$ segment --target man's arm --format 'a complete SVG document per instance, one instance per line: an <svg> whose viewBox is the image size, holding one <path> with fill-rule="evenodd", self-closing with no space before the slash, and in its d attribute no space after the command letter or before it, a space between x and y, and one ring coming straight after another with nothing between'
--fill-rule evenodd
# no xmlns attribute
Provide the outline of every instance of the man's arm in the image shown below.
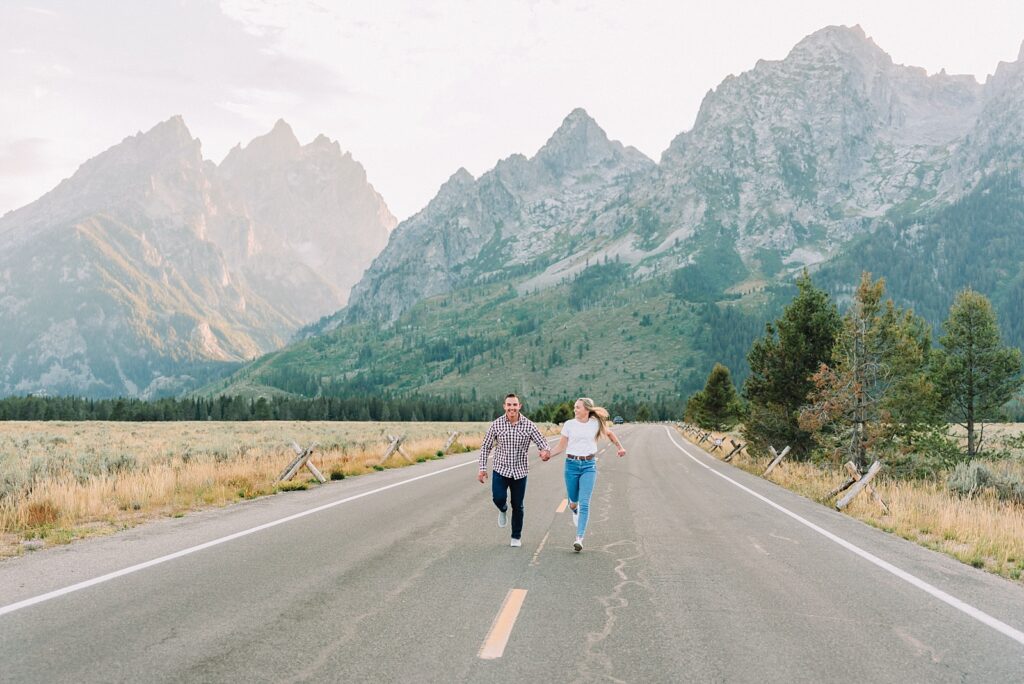
<svg viewBox="0 0 1024 684"><path fill-rule="evenodd" d="M540 457L543 461L547 461L550 457L550 450L547 440L534 423L531 429L530 436L532 440L536 445L540 453Z"/></svg>
<svg viewBox="0 0 1024 684"><path fill-rule="evenodd" d="M480 448L480 454L478 462L478 480L482 483L486 481L487 475L486 471L487 467L487 459L493 447L496 436L496 431L493 421L488 429Z"/></svg>

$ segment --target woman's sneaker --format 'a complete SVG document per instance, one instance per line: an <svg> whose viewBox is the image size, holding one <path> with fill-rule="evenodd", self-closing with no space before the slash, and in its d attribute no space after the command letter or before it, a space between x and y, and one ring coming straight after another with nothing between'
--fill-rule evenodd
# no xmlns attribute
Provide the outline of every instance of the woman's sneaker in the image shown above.
<svg viewBox="0 0 1024 684"><path fill-rule="evenodd" d="M579 514L578 505L576 509L570 508L571 516L571 523L574 528L578 526Z"/></svg>
<svg viewBox="0 0 1024 684"><path fill-rule="evenodd" d="M574 542L573 547L574 551L578 553L582 550L583 546L583 539L578 536Z"/></svg>

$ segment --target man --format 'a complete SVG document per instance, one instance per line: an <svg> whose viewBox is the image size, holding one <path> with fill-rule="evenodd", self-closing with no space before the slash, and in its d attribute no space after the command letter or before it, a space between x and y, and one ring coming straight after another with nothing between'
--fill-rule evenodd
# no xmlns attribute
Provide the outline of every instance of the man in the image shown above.
<svg viewBox="0 0 1024 684"><path fill-rule="evenodd" d="M507 520L507 502L511 498L512 516L511 547L520 547L524 515L523 503L525 494L528 468L527 454L531 440L537 446L542 461L546 461L551 457L547 441L533 422L520 414L521 404L516 394L510 393L504 400L504 415L493 421L489 427L480 449L478 481L483 484L487 478L487 458L494 447L492 494L494 503L499 510L498 527L505 527Z"/></svg>

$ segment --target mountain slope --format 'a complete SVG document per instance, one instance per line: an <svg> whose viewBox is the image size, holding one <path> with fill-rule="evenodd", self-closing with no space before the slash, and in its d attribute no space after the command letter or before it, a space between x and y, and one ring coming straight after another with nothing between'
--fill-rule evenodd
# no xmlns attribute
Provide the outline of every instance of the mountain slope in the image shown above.
<svg viewBox="0 0 1024 684"><path fill-rule="evenodd" d="M298 216L311 222L320 212L332 216L288 244L290 225L275 225L260 205L247 207L245 179L228 166L225 183L213 164L203 160L199 141L193 138L180 117L173 117L147 132L135 135L83 164L75 174L35 202L0 219L0 393L71 393L97 397L122 395L147 397L180 392L283 344L297 327L341 305L347 293L345 283L334 281L342 271L363 268L372 256L365 251L352 254L345 264L317 271L318 263L301 255L324 244L323 254L335 255L349 232L355 245L368 233L381 243L393 221L357 166L332 144L314 143L319 150L281 167L293 179L293 194L277 197L267 190L262 198L286 211L326 188L370 197L377 211L371 224L345 224L340 199L327 208L307 208ZM274 178L272 159L262 166L266 177Z"/></svg>
<svg viewBox="0 0 1024 684"><path fill-rule="evenodd" d="M572 253L578 244L588 237L594 215L603 211L635 177L653 168L653 163L636 150L611 140L582 109L574 110L533 158L513 154L476 180L462 168L452 176L426 208L397 227L389 244L353 290L347 320L369 317L393 320L417 300L504 276L508 271L529 272Z"/></svg>
<svg viewBox="0 0 1024 684"><path fill-rule="evenodd" d="M252 141L246 148L234 147L217 169L216 175L236 202L244 206L260 234L257 247L233 263L262 294L279 308L295 311L303 321L311 321L337 310L347 302L348 294L375 256L384 248L396 221L381 197L368 182L364 168L334 142L321 135L306 146L301 146L286 122L279 120L271 132Z"/></svg>

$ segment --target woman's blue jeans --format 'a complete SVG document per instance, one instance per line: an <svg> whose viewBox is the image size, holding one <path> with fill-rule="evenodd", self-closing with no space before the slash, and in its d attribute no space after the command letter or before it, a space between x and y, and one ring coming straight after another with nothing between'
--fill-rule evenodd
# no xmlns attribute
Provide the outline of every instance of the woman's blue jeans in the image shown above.
<svg viewBox="0 0 1024 684"><path fill-rule="evenodd" d="M568 501L572 503L577 503L579 514L577 528L577 536L583 538L588 522L590 502L596 481L597 473L597 464L596 459L585 461L566 458L564 475Z"/></svg>

